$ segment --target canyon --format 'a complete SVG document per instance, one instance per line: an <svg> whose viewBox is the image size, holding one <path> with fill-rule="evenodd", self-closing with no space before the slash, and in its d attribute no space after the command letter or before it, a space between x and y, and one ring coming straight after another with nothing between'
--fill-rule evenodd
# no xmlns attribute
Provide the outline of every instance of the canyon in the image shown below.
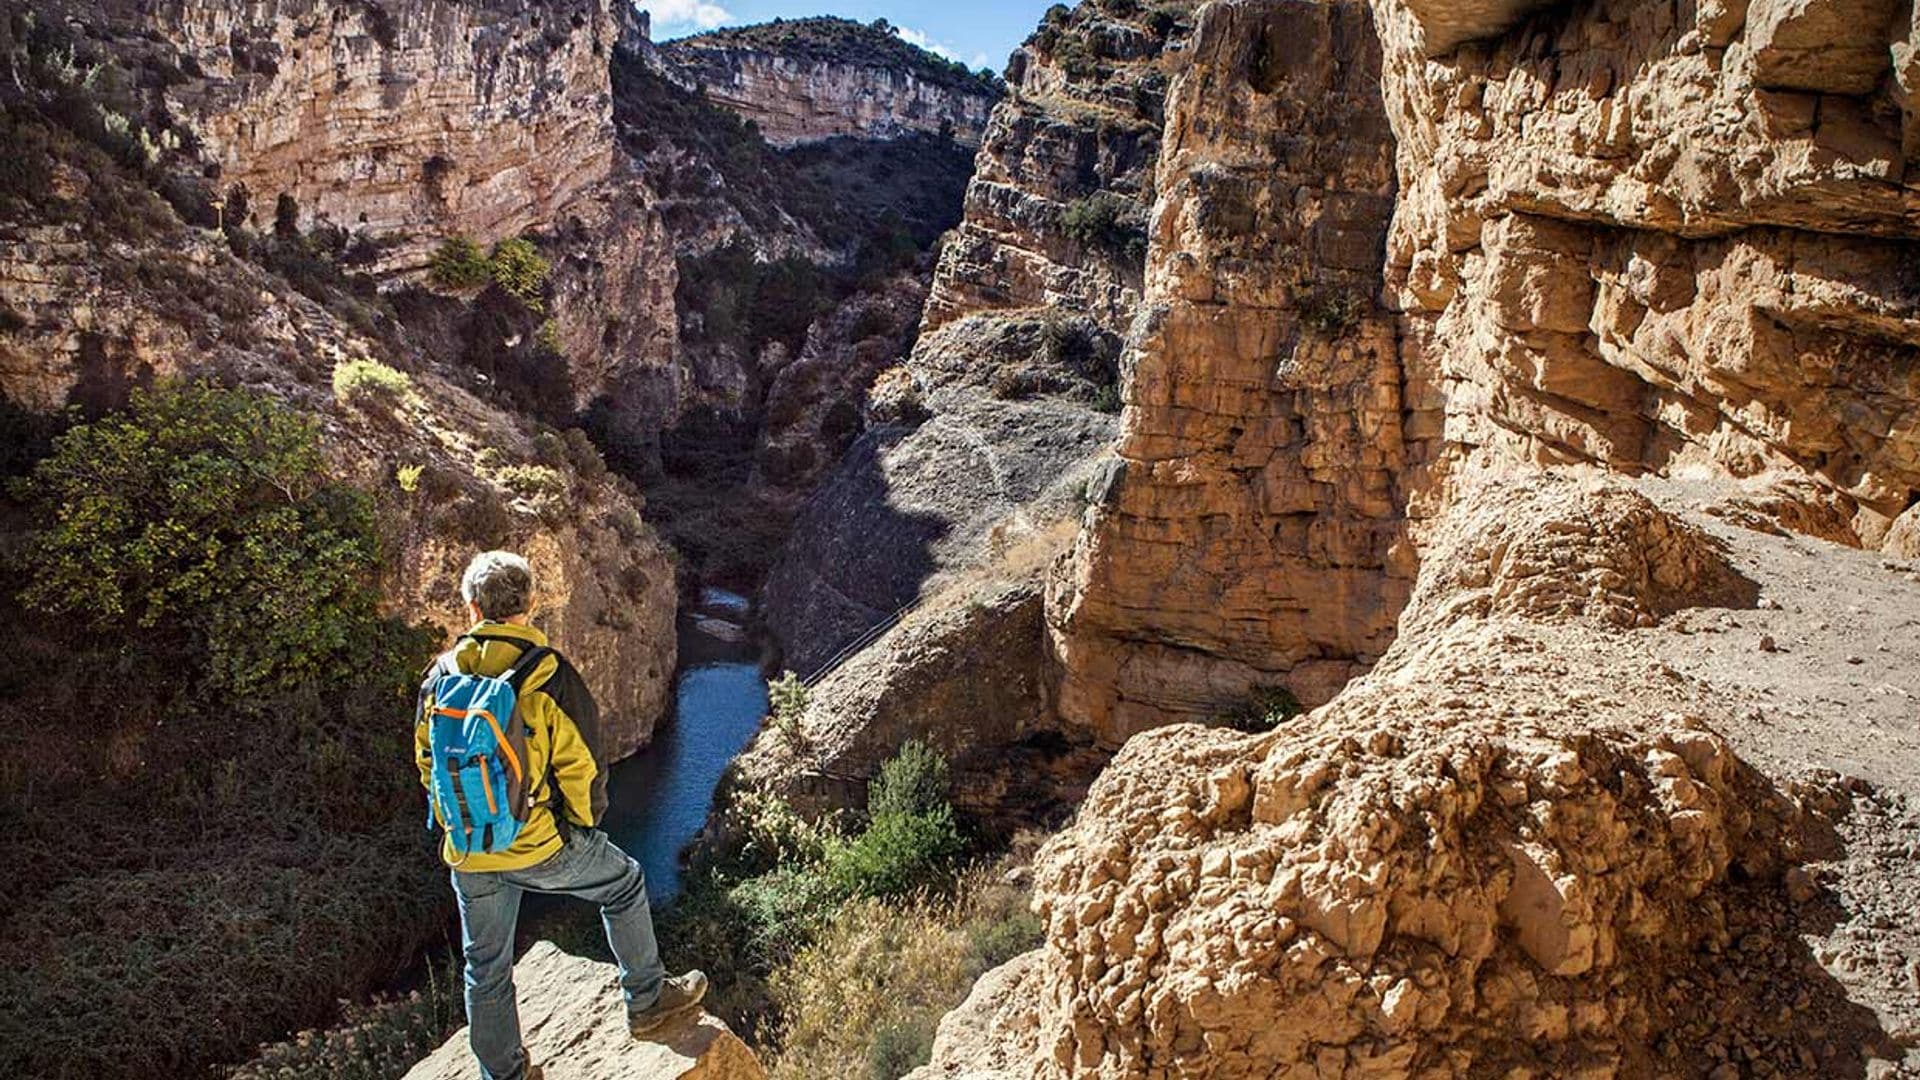
<svg viewBox="0 0 1920 1080"><path fill-rule="evenodd" d="M120 102L153 192L72 152L48 173L59 207L8 202L0 280L0 394L28 414L117 409L133 388L195 374L265 391L320 420L330 468L389 510L385 592L397 613L453 630L458 567L473 546L521 547L550 582L545 621L597 688L622 756L648 744L671 691L676 606L695 583L754 589L771 646L811 686L793 726L767 725L729 771L710 833L768 798L813 820L861 810L881 764L920 741L951 764L954 808L988 846L1032 828L1049 834L1030 871L1042 945L983 974L911 1078L1909 1076L1920 1059L1920 409L1914 19L1893 2L1624 0L1095 0L1050 10L995 83L909 49L886 26L807 18L653 43L643 14L591 1L75 5L80 48L134 73ZM744 1044L703 1018L679 1055L617 1039L604 970L542 944L521 961L553 1075L760 1075ZM444 243L528 238L552 265L539 307L434 279ZM362 280L298 281L259 253L266 234L320 239ZM406 374L398 399L330 392L341 366L373 360ZM455 1075L468 1065L455 1039L413 1075Z"/></svg>

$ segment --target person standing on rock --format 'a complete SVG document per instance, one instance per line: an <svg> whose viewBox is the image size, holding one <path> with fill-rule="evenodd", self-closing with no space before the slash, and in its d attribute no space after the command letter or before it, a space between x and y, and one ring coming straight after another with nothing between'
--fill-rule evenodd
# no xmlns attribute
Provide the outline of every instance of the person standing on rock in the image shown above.
<svg viewBox="0 0 1920 1080"><path fill-rule="evenodd" d="M447 831L441 854L449 866L461 916L465 965L464 992L472 1048L485 1080L538 1080L541 1074L522 1045L513 974L515 928L522 894L528 891L575 896L599 905L635 1037L644 1037L700 1003L708 984L698 969L668 979L661 963L641 867L596 827L605 812L607 771L598 749L598 707L575 670L529 622L535 580L527 560L508 551L477 554L464 573L461 588L474 626L427 670L416 713L415 753L433 820Z"/></svg>

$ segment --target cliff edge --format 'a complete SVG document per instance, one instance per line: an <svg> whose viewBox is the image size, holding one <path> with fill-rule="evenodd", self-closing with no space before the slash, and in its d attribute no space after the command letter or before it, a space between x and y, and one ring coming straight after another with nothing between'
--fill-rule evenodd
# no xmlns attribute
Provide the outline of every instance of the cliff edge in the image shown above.
<svg viewBox="0 0 1920 1080"><path fill-rule="evenodd" d="M758 1080L766 1074L748 1047L720 1020L704 1012L671 1026L651 1040L636 1040L628 1033L613 966L566 954L550 942L539 942L515 966L525 1044L547 1080ZM464 1027L434 1053L407 1073L405 1080L478 1080L478 1068L468 1048L467 1031Z"/></svg>

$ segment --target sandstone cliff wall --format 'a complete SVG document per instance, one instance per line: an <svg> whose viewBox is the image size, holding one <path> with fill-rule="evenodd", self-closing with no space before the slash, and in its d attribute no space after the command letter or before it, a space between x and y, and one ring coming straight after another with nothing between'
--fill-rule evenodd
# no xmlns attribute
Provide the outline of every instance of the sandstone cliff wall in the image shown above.
<svg viewBox="0 0 1920 1080"><path fill-rule="evenodd" d="M710 100L753 121L770 144L785 147L837 137L888 138L915 131L946 135L970 147L979 143L996 99L984 84L963 89L896 66L821 59L695 37L659 47L659 55L674 79L699 90Z"/></svg>
<svg viewBox="0 0 1920 1080"><path fill-rule="evenodd" d="M1590 461L1616 470L1781 478L1794 517L1837 516L1836 538L1877 547L1920 495L1920 297L1915 285L1912 59L1915 28L1895 4L1755 1L1750 4L1485 5L1385 0L1374 6L1387 55L1385 86L1404 185L1386 261L1396 301L1407 309L1407 366L1423 370L1445 400L1445 438L1454 455L1538 463Z"/></svg>
<svg viewBox="0 0 1920 1080"><path fill-rule="evenodd" d="M604 0L553 0L532 5L416 0L395 4L343 4L325 0L279 0L240 6L196 0L170 0L150 7L118 2L109 5L110 17L130 30L157 34L178 48L187 79L167 91L168 105L198 138L224 189L245 186L254 222L270 223L282 192L298 201L303 227L321 219L374 240L382 270L417 270L444 236L462 232L486 243L553 221L560 206L607 175L612 163L611 106L607 67L615 30Z"/></svg>
<svg viewBox="0 0 1920 1080"><path fill-rule="evenodd" d="M1110 747L1154 724L1224 713L1247 701L1257 687L1282 682L1309 704L1324 702L1387 649L1414 570L1402 522L1410 469L1417 459L1393 320L1374 303L1394 188L1392 145L1381 100L1378 48L1363 4L1228 4L1203 8L1188 64L1169 95L1143 310L1130 341L1119 461L1097 489L1072 561L1061 565L1049 603L1055 648L1065 671L1059 705L1067 723L1088 728Z"/></svg>

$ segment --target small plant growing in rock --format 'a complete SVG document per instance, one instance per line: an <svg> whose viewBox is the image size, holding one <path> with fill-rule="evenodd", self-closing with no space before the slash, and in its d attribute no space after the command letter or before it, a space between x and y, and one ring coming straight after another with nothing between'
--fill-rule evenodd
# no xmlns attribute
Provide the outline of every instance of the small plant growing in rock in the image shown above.
<svg viewBox="0 0 1920 1080"><path fill-rule="evenodd" d="M393 406L409 400L413 397L412 382L407 374L372 359L345 360L336 365L333 375L333 389L336 399L344 404L359 405L377 403Z"/></svg>
<svg viewBox="0 0 1920 1080"><path fill-rule="evenodd" d="M786 671L780 677L769 684L770 718L775 730L792 745L804 744L803 720L810 701L810 690L793 671Z"/></svg>
<svg viewBox="0 0 1920 1080"><path fill-rule="evenodd" d="M1101 192L1069 204L1062 218L1062 226L1067 235L1087 247L1103 250L1112 256L1137 264L1144 260L1147 247L1146 231L1136 204L1126 197L1110 192Z"/></svg>
<svg viewBox="0 0 1920 1080"><path fill-rule="evenodd" d="M1366 310L1367 300L1355 291L1328 288L1308 292L1298 300L1297 305L1301 322L1310 329L1328 338L1337 339L1347 336L1358 324Z"/></svg>
<svg viewBox="0 0 1920 1080"><path fill-rule="evenodd" d="M419 464L397 466L395 476L396 482L403 493L414 494L419 490L421 478L425 467Z"/></svg>
<svg viewBox="0 0 1920 1080"><path fill-rule="evenodd" d="M1248 703L1217 718L1219 723L1234 730L1250 733L1264 733L1299 715L1303 710L1296 696L1285 687L1267 687L1259 689Z"/></svg>
<svg viewBox="0 0 1920 1080"><path fill-rule="evenodd" d="M565 476L556 469L545 465L533 464L516 464L503 467L497 474L498 481L509 490L526 499L545 517L563 510L568 487Z"/></svg>
<svg viewBox="0 0 1920 1080"><path fill-rule="evenodd" d="M443 288L458 290L481 288L492 280L490 260L471 239L463 235L457 235L444 241L430 259L428 270L430 281Z"/></svg>

